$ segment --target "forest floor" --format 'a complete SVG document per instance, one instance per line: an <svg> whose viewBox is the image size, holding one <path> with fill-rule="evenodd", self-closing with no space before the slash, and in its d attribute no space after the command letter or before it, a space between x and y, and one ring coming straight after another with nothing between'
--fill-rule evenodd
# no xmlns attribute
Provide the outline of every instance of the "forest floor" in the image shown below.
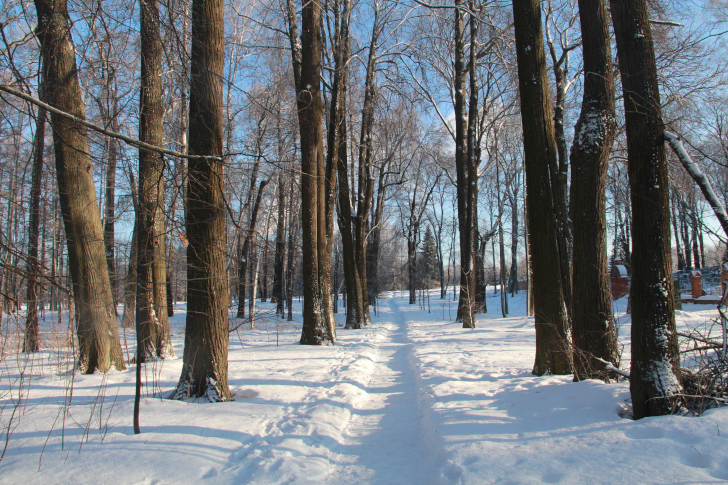
<svg viewBox="0 0 728 485"><path fill-rule="evenodd" d="M222 404L162 400L176 384L182 365L185 312L180 304L172 321L175 357L147 365L144 371L145 395L141 407L141 435L132 434L134 368L102 375L76 375L55 315L46 314L43 352L29 358L11 350L13 338L6 339L0 377L0 448L8 444L0 469L0 483L332 483L426 484L431 483L717 483L728 479L728 408L708 411L701 418L670 416L633 421L624 417L630 409L628 383L573 382L570 376L534 377L531 373L535 341L533 319L526 316L523 294L510 300L510 315L502 319L499 295L489 294L487 314L478 316L477 329L467 331L454 322L456 303L432 291L425 304L408 305L403 294L384 293L372 325L362 330L338 330L339 341L334 346L312 347L299 345L300 323L275 320L270 302L258 305L268 315L258 319L254 331L247 326L230 333L229 381L236 400ZM717 314L714 307L687 305L676 314L679 326L709 328ZM629 322L622 299L616 305L624 352L623 367L629 369ZM133 351L134 334L127 334L125 352Z"/></svg>

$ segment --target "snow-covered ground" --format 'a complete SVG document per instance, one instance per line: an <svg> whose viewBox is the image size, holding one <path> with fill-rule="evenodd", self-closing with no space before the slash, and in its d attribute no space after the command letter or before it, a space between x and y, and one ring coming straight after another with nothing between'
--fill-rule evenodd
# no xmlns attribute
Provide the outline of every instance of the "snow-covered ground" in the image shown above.
<svg viewBox="0 0 728 485"><path fill-rule="evenodd" d="M533 377L531 371L535 341L532 319L526 317L523 295L510 301L510 317L501 319L499 297L489 297L489 314L478 317L478 329L466 331L453 321L456 302L438 299L433 292L428 305L409 305L400 294L384 294L372 326L361 330L339 330L337 346L314 347L298 345L300 324L261 318L255 330L239 329L230 338L229 379L236 401L214 404L160 400L159 391L171 391L180 375L185 311L179 307L173 321L174 358L148 366L144 375L148 393L141 404L141 435L132 434L134 368L102 375L73 375L63 340L45 335L50 349L28 360L5 349L0 386L1 425L12 430L0 468L1 483L385 483L400 484L455 483L712 483L728 480L728 408L709 411L699 418L670 416L634 421L620 417L628 407L628 383L606 384L596 381L573 383L570 377ZM700 325L715 317L716 311L688 304L678 315L679 325ZM628 362L629 321L620 312L620 335ZM19 390L24 397L19 406L14 406ZM128 350L133 351L133 335L128 335ZM21 384L17 368L26 369Z"/></svg>

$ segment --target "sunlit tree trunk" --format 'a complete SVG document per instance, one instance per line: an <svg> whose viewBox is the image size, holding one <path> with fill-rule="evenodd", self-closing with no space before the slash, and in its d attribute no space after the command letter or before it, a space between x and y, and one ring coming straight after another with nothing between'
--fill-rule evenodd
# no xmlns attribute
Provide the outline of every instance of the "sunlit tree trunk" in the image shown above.
<svg viewBox="0 0 728 485"><path fill-rule="evenodd" d="M46 109L40 108L37 114L35 139L34 144L30 210L28 234L28 258L27 301L25 334L23 352L36 352L40 350L40 328L38 318L38 295L40 286L39 281L41 274L41 267L38 260L38 252L40 228L40 207L45 141Z"/></svg>
<svg viewBox="0 0 728 485"><path fill-rule="evenodd" d="M187 314L182 373L173 398L203 397L211 401L228 401L232 399L228 383L228 287L225 263L225 223L223 137L224 3L220 0L192 0L192 19L191 80L189 106L189 142L188 183L186 222L188 244L187 253Z"/></svg>
<svg viewBox="0 0 728 485"><path fill-rule="evenodd" d="M299 122L301 155L301 209L304 301L303 306L303 323L301 344L320 345L326 342L335 342L335 337L329 321L327 303L331 299L324 285L327 276L320 273L326 267L326 261L321 259L327 248L326 233L326 174L323 150L323 106L320 89L322 40L321 29L321 5L316 2L305 2L302 9L302 30L300 44L297 38L295 7L289 0L289 38L291 42Z"/></svg>
<svg viewBox="0 0 728 485"><path fill-rule="evenodd" d="M599 378L607 380L608 376L600 359L619 366L619 351L613 315L608 272L606 218L606 181L609 157L615 130L615 108L612 60L608 24L608 16L605 0L580 0L579 6L582 32L584 67L584 91L581 115L577 123L571 155L572 188L571 193L571 220L573 225L572 308L574 355L574 379Z"/></svg>
<svg viewBox="0 0 728 485"><path fill-rule="evenodd" d="M145 150L139 150L139 172L137 240L138 247L136 316L138 341L145 351L137 353L141 361L165 356L172 353L167 306L166 275L166 254L164 202L163 158L161 154ZM163 146L162 59L162 45L160 31L158 0L140 0L141 59L140 124L140 140L156 146Z"/></svg>
<svg viewBox="0 0 728 485"><path fill-rule="evenodd" d="M669 218L669 182L663 136L664 126L662 121L656 65L647 5L644 0L610 0L623 89L628 151L628 167L632 206L632 279L631 283L632 325L632 352L630 384L634 418L668 414L676 411L679 404L678 396L682 391L678 343L675 324Z"/></svg>
<svg viewBox="0 0 728 485"><path fill-rule="evenodd" d="M106 261L101 220L95 190L86 128L70 118L52 114L51 121L54 137L54 144L60 203L68 246L69 265L76 305L79 360L80 372L91 373L97 370L105 372L113 366L120 370L125 368L119 337L113 298ZM70 21L65 0L37 0L35 4L39 21L36 31L40 41L47 100L53 106L78 118L85 119L85 108L78 80L74 46L70 30Z"/></svg>
<svg viewBox="0 0 728 485"><path fill-rule="evenodd" d="M536 331L536 355L533 373L537 375L552 374L570 374L572 366L571 362L569 324L562 283L561 258L567 256L561 253L557 240L554 193L552 188L557 172L557 156L546 67L540 4L539 0L524 0L513 3L514 21L524 144L525 168L527 183L527 207L530 260L532 268L532 288Z"/></svg>

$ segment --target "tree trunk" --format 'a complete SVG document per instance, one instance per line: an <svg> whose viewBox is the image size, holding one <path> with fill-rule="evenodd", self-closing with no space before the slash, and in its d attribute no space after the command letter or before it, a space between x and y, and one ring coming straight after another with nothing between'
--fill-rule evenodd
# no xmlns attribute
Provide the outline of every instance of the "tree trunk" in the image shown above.
<svg viewBox="0 0 728 485"><path fill-rule="evenodd" d="M477 308L476 313L487 313L487 289L485 265L485 251L487 247L488 238L481 238L479 231L476 231L475 269L476 277L476 296L475 300Z"/></svg>
<svg viewBox="0 0 728 485"><path fill-rule="evenodd" d="M25 334L23 352L36 352L40 350L40 328L38 318L38 305L39 281L41 274L41 269L38 259L38 251L40 227L40 205L44 158L46 113L45 108L39 108L37 115L36 128L33 157L33 164L29 223L28 234L28 251L27 304Z"/></svg>
<svg viewBox="0 0 728 485"><path fill-rule="evenodd" d="M122 324L124 328L129 329L134 328L135 322L135 318L137 291L137 274L138 252L138 222L135 221L130 245L128 269L125 282L124 301L124 311L122 319Z"/></svg>
<svg viewBox="0 0 728 485"><path fill-rule="evenodd" d="M121 348L103 241L102 225L95 190L86 128L71 119L53 114L50 121L53 129L56 167L60 201L69 252L69 262L78 316L79 366L82 373L105 372L113 366L124 370L125 365ZM85 109L77 75L74 47L70 31L66 0L36 0L35 4L39 21L36 31L40 40L47 99L51 105L80 119L85 119Z"/></svg>
<svg viewBox="0 0 728 485"><path fill-rule="evenodd" d="M164 162L161 154L145 150L139 150L139 172L137 241L138 245L136 316L138 338L144 349L137 353L142 361L172 355L171 339L167 308L165 219L164 210L165 199L163 175ZM141 63L140 116L140 140L156 146L163 146L163 130L162 43L160 33L159 0L140 0Z"/></svg>
<svg viewBox="0 0 728 485"><path fill-rule="evenodd" d="M210 401L228 401L232 399L228 383L228 287L225 263L225 222L223 136L224 18L224 3L220 0L192 0L192 19L191 81L189 107L189 154L195 157L189 159L186 228L188 242L187 255L187 295L188 305L182 373L173 398L204 397Z"/></svg>
<svg viewBox="0 0 728 485"><path fill-rule="evenodd" d="M357 252L358 248L356 243L358 218L360 214L353 215L350 192L349 171L346 137L347 132L343 108L340 114L341 136L340 144L337 148L339 159L338 165L339 223L342 244L346 298L347 305L345 329L359 329L369 323L366 317L368 313L368 306L364 296L363 284L366 284L366 277L362 278L360 272L361 268L359 264ZM341 94L345 96L345 88Z"/></svg>
<svg viewBox="0 0 728 485"><path fill-rule="evenodd" d="M408 272L409 305L416 304L417 299L416 298L417 281L416 274L417 270L416 253L416 244L412 237L411 235L407 242Z"/></svg>
<svg viewBox="0 0 728 485"><path fill-rule="evenodd" d="M475 328L475 291L474 250L475 222L471 205L472 201L470 197L473 186L478 186L471 169L472 149L469 144L474 138L475 121L467 117L465 100L466 92L465 80L466 72L464 47L463 0L455 0L455 60L454 64L455 72L454 86L455 92L455 154L457 189L458 220L460 237L461 273L460 294L457 316L463 323L463 328ZM475 65L471 65L471 79L475 80ZM472 28L477 33L477 22L472 21Z"/></svg>
<svg viewBox="0 0 728 485"><path fill-rule="evenodd" d="M686 268L685 260L683 254L681 244L681 239L679 235L678 224L677 211L676 213L677 198L674 191L671 198L672 199L671 210L671 217L673 228L674 234L675 234L676 252L678 260L678 271L684 271Z"/></svg>
<svg viewBox="0 0 728 485"><path fill-rule="evenodd" d="M553 195L558 246L562 256L560 260L563 292L567 310L571 312L571 258L569 252L571 241L571 231L568 208L569 197L568 192L568 153L564 127L564 117L566 101L568 68L568 56L563 54L562 59L557 60L553 45L549 44L554 62L554 73L556 84L556 103L553 110L554 132L558 162L556 173L552 173L551 188Z"/></svg>
<svg viewBox="0 0 728 485"><path fill-rule="evenodd" d="M561 253L557 240L554 193L552 186L557 169L557 157L545 59L540 3L536 0L526 0L513 4L514 20L524 145L527 199L528 228L532 270L532 286L536 332L536 355L533 374L570 374L572 365L569 344L569 322L562 284L561 259L567 255Z"/></svg>
<svg viewBox="0 0 728 485"><path fill-rule="evenodd" d="M237 318L245 318L245 306L246 284L248 277L251 249L251 243L254 238L256 224L264 189L270 180L260 181L258 188L257 193L250 216L247 231L242 246L239 238L238 243L238 256L239 260L238 277L238 307ZM255 186L251 183L250 194Z"/></svg>
<svg viewBox="0 0 728 485"><path fill-rule="evenodd" d="M573 293L572 310L574 357L574 381L592 378L608 380L608 375L599 359L608 361L619 367L619 352L616 331L613 318L607 254L607 241L605 199L608 162L615 131L615 108L612 60L608 24L608 14L605 0L580 0L579 6L582 31L585 80L582 110L576 126L571 156L572 183L571 198L571 219L573 226Z"/></svg>
<svg viewBox="0 0 728 485"><path fill-rule="evenodd" d="M505 247L504 234L502 224L499 218L498 228L499 232L499 247L500 269L501 295L501 300L502 316L505 318L509 312L508 305L508 292L506 288L507 275L506 270Z"/></svg>
<svg viewBox="0 0 728 485"><path fill-rule="evenodd" d="M517 260L518 251L518 183L515 183L514 186L511 201L511 257L510 280L510 286L509 290L512 297L518 292L518 258Z"/></svg>
<svg viewBox="0 0 728 485"><path fill-rule="evenodd" d="M107 141L107 162L105 182L104 223L103 230L107 264L114 302L115 312L116 310L117 296L117 277L115 259L115 200L116 174L118 155L118 143L115 138L109 137ZM110 127L112 131L119 132L117 101L115 93L113 93L114 98L111 103L112 105L110 116ZM111 94L111 86L116 83L113 79L112 70L107 69L109 80L107 87Z"/></svg>
<svg viewBox="0 0 728 485"><path fill-rule="evenodd" d="M647 5L644 0L613 0L610 2L622 80L628 150L628 162L632 207L632 282L631 286L632 314L632 355L630 381L634 418L668 414L676 411L679 404L677 395L682 392L678 344L675 325L668 203L669 186L656 66Z"/></svg>
<svg viewBox="0 0 728 485"><path fill-rule="evenodd" d="M321 32L321 4L313 2L303 4L301 43L295 48L298 40L294 38L295 17L289 24L295 78L299 122L301 153L301 209L304 301L303 306L303 323L301 343L308 345L320 345L328 341L333 343L335 338L327 318L326 300L331 300L322 284L326 279L320 273L326 262L320 260L326 250L326 199L322 125L323 115L323 105L320 92L322 39Z"/></svg>
<svg viewBox="0 0 728 485"><path fill-rule="evenodd" d="M366 253L366 260L368 305L375 306L379 295L379 277L378 270L379 254L381 242L381 228L383 217L383 210L386 193L386 185L385 164L380 166L377 186L377 191L371 218L371 229L368 237L368 241Z"/></svg>
<svg viewBox="0 0 728 485"><path fill-rule="evenodd" d="M294 197L289 197L289 227L287 247L287 259L288 263L286 269L286 288L285 293L287 301L288 314L287 319L290 322L293 318L292 304L293 300L293 285L296 263L296 242L298 238L298 230L299 218L294 212L294 208L293 203Z"/></svg>
<svg viewBox="0 0 728 485"><path fill-rule="evenodd" d="M276 315L283 319L284 313L284 271L285 249L285 228L286 212L285 208L286 200L286 180L283 176L283 172L279 172L278 191L278 197L275 253L274 260L274 281L272 293L272 297L276 304ZM282 157L282 150L279 150L279 157Z"/></svg>

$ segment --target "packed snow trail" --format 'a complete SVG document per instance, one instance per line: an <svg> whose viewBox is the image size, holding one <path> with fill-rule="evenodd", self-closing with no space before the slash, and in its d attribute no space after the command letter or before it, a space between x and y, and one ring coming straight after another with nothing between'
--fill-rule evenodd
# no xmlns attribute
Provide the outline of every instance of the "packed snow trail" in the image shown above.
<svg viewBox="0 0 728 485"><path fill-rule="evenodd" d="M310 385L300 401L264 423L261 437L255 439L252 447L247 443L241 448L242 460L235 460L222 474L235 470L238 479L247 483L295 482L340 483L430 484L443 482L438 465L442 464L442 449L427 419L430 406L419 397L419 383L411 365L411 349L405 335L405 323L393 299L371 327L358 330L340 330L332 368L321 386Z"/></svg>
<svg viewBox="0 0 728 485"><path fill-rule="evenodd" d="M355 467L361 467L364 472L359 476L351 475L347 469L337 470L331 477L331 483L353 483L365 480L381 483L423 484L440 482L439 465L442 460L441 444L435 437L432 426L428 419L429 405L420 398L418 381L410 362L411 346L405 337L406 330L403 317L393 299L389 299L387 306L376 319L378 330L377 353L368 381L364 387L366 395L358 404L343 434L346 453L356 456Z"/></svg>

